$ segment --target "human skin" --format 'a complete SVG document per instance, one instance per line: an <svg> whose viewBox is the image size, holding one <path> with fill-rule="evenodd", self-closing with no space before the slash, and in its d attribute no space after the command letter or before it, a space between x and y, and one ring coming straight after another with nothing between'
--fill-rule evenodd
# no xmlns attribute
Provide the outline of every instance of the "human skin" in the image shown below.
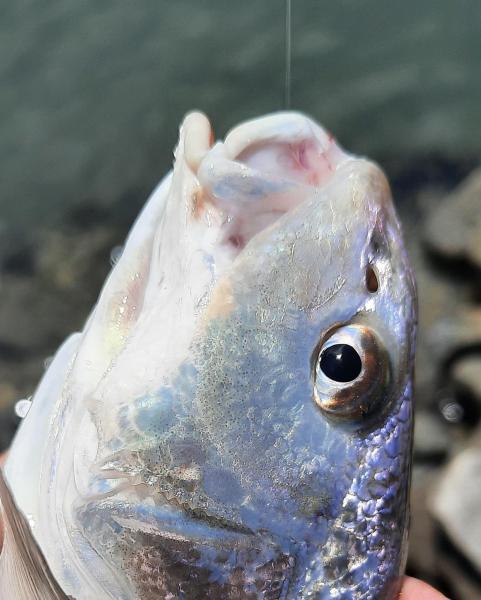
<svg viewBox="0 0 481 600"><path fill-rule="evenodd" d="M432 587L424 582L411 577L405 577L399 600L446 600L446 596L437 591Z"/></svg>

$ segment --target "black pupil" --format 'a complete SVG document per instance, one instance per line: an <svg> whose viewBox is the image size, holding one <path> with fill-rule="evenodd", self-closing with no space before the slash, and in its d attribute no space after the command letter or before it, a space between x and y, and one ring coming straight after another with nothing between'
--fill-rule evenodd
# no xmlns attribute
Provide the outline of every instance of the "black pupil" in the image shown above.
<svg viewBox="0 0 481 600"><path fill-rule="evenodd" d="M322 351L319 364L321 371L329 378L338 382L348 382L352 381L358 377L362 368L362 364L360 356L354 348L347 344L335 344Z"/></svg>

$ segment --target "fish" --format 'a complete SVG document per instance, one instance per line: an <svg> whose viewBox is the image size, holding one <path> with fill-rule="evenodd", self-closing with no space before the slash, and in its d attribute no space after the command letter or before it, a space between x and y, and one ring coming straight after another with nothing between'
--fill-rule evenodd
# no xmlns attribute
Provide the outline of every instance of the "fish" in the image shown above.
<svg viewBox="0 0 481 600"><path fill-rule="evenodd" d="M157 186L137 219L83 329L66 339L46 371L11 448L0 484L6 536L0 563L0 598L29 600L278 599L392 600L397 598L406 563L413 419L413 370L416 324L416 288L387 178L376 163L346 152L329 132L301 112L272 113L237 125L217 142L210 121L202 112L188 113L181 126L173 169Z"/></svg>

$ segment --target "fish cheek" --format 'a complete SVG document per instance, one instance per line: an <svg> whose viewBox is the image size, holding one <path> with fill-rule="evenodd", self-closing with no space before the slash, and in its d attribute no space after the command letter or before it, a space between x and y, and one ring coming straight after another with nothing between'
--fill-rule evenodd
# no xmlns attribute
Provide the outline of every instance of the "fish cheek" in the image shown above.
<svg viewBox="0 0 481 600"><path fill-rule="evenodd" d="M134 580L138 596L145 600L157 600L158 598L179 597L179 593L187 600L194 600L208 598L215 600L255 600L260 597L269 598L278 598L292 568L291 560L288 555L282 554L264 563L254 550L224 550L204 547L189 543L188 549L183 541L173 540L154 543L150 540L138 539L142 550L129 557L131 548L126 544L124 567Z"/></svg>
<svg viewBox="0 0 481 600"><path fill-rule="evenodd" d="M377 598L390 598L389 592L396 587L406 559L406 536L408 517L408 503L410 468L410 448L412 431L410 387L408 383L402 394L383 423L368 433L350 433L350 443L356 448L357 464L350 485L343 498L340 512L331 524L326 542L320 550L318 560L322 567L322 576L314 586L316 592L325 593L334 588L338 591L356 589L361 598L363 593L368 593Z"/></svg>
<svg viewBox="0 0 481 600"><path fill-rule="evenodd" d="M119 526L115 520L107 517L101 538L103 553L114 568L125 576L135 591L135 596L144 600L156 600L170 597L196 600L204 598L238 600L264 598L278 598L284 585L292 576L293 559L279 548L265 544L260 538L241 540L227 546L215 541L184 539L180 536L161 536L152 531L148 533ZM90 526L86 531L87 537L94 538L99 535L98 522L93 518Z"/></svg>

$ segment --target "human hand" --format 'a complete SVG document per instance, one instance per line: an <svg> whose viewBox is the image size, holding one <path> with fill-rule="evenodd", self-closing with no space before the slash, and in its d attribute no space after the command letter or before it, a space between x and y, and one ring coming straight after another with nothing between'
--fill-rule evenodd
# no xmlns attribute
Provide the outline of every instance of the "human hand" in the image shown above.
<svg viewBox="0 0 481 600"><path fill-rule="evenodd" d="M437 591L429 585L422 581L411 577L405 577L400 595L399 600L447 600L446 596Z"/></svg>

